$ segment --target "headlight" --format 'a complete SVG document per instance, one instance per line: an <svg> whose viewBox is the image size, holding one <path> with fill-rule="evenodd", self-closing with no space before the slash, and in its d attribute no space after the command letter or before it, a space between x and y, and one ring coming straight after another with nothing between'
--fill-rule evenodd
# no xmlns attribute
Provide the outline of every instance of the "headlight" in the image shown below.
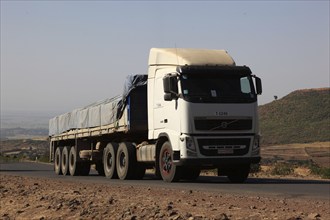
<svg viewBox="0 0 330 220"><path fill-rule="evenodd" d="M188 150L196 152L196 147L192 138L191 137L187 137L185 138L186 142L186 146Z"/></svg>

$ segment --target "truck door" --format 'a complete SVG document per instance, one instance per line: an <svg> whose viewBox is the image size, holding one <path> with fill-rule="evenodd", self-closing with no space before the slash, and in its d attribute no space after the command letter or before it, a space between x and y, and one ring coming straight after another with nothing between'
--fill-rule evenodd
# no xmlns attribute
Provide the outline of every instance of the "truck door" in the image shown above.
<svg viewBox="0 0 330 220"><path fill-rule="evenodd" d="M178 103L178 100L166 101L165 102L164 98L163 77L168 73L168 69L165 73L165 70L161 70L158 72L163 71L159 74L156 74L155 81L154 90L154 106L153 104L154 112L154 128L156 133L153 135L157 136L158 134L163 132L168 133L180 133L180 120L179 115L180 107Z"/></svg>
<svg viewBox="0 0 330 220"><path fill-rule="evenodd" d="M154 129L160 129L165 128L166 116L167 115L164 111L164 104L165 106L163 87L163 77L158 75L158 77L156 74L154 89L154 106L153 104L154 112Z"/></svg>

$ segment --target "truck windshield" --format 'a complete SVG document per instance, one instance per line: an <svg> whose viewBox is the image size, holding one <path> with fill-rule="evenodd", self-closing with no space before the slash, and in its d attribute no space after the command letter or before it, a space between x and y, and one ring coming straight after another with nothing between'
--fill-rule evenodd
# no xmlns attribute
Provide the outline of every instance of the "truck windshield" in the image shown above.
<svg viewBox="0 0 330 220"><path fill-rule="evenodd" d="M183 74L180 78L183 98L187 101L197 103L250 103L256 101L256 96L251 76L244 76L237 74L209 74Z"/></svg>

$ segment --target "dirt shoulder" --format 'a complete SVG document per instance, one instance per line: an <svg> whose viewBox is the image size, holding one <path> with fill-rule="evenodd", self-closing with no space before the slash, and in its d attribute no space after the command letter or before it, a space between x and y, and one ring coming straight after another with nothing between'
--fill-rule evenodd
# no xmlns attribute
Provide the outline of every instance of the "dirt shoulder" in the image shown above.
<svg viewBox="0 0 330 220"><path fill-rule="evenodd" d="M127 186L111 186L103 184L87 183L81 183L78 187L76 182L28 177L22 177L0 174L0 219L151 219L248 219L330 219L330 202L325 200L309 199L280 198L275 196L258 196L219 194L212 192L170 189L159 187Z"/></svg>
<svg viewBox="0 0 330 220"><path fill-rule="evenodd" d="M312 161L319 166L326 168L330 168L330 142L314 142L316 143L289 144L283 145L267 146L261 147L261 155L264 161L264 162L268 160L275 161Z"/></svg>

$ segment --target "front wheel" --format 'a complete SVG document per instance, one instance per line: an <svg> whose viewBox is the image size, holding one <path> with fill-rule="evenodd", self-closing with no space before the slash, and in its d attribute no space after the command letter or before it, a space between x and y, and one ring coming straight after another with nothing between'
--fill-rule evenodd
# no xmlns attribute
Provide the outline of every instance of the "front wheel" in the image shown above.
<svg viewBox="0 0 330 220"><path fill-rule="evenodd" d="M179 180L180 178L181 172L180 167L177 167L173 162L173 151L171 145L169 141L165 141L167 142L164 142L161 148L159 156L159 169L162 179L167 182L175 182Z"/></svg>

